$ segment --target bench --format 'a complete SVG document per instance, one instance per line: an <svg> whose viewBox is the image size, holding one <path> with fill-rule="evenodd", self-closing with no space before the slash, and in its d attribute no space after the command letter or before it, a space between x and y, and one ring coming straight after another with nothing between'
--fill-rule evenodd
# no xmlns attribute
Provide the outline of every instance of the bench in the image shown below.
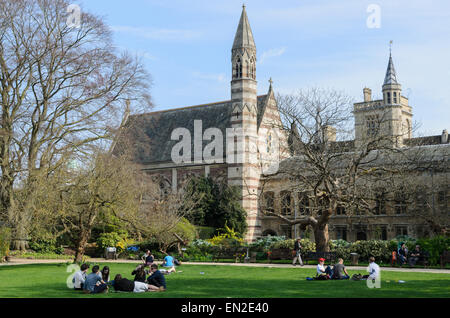
<svg viewBox="0 0 450 318"><path fill-rule="evenodd" d="M336 253L334 252L307 252L306 254L302 254L302 259L303 261L314 260L318 261L319 258L323 258L331 263L335 263L337 258Z"/></svg>
<svg viewBox="0 0 450 318"><path fill-rule="evenodd" d="M279 259L283 259L281 260L288 259L293 259L295 255L295 251L291 249L285 248L275 248L268 252L268 258L269 262L272 260Z"/></svg>
<svg viewBox="0 0 450 318"><path fill-rule="evenodd" d="M232 249L221 249L214 251L212 256L212 260L216 262L220 259L234 259L236 263L242 261L243 257L247 256L246 255L246 249L240 248L234 248Z"/></svg>
<svg viewBox="0 0 450 318"><path fill-rule="evenodd" d="M441 268L445 268L443 267L448 263L450 263L450 251L446 251L448 250L444 251L442 255L440 257L440 262Z"/></svg>

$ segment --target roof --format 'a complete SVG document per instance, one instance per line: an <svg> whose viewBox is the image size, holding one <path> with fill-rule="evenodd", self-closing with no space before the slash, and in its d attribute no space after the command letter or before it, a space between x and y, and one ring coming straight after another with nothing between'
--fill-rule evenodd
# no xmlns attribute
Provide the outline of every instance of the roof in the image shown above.
<svg viewBox="0 0 450 318"><path fill-rule="evenodd" d="M391 54L390 55L388 65L384 81L383 85L394 84L398 84L397 78Z"/></svg>
<svg viewBox="0 0 450 318"><path fill-rule="evenodd" d="M245 47L256 48L253 36L248 19L245 8L245 6L243 6L243 8L238 27L235 36L233 45L233 49Z"/></svg>
<svg viewBox="0 0 450 318"><path fill-rule="evenodd" d="M127 137L127 146L130 140L134 143L131 146L133 150L132 157L133 161L140 164L147 164L172 161L171 155L172 147L180 141L178 140L171 140L172 131L177 128L184 128L188 129L191 135L191 146L192 154L194 151L194 120L202 120L202 133L209 128L216 128L220 129L224 137L224 156L226 153L226 128L231 128L232 108L231 100L219 102L155 112L129 116L124 128L124 133ZM262 95L257 97L258 119L263 116L263 110L266 103L267 95ZM114 151L119 151L124 146L123 139L120 138ZM202 149L212 141L202 141L203 145Z"/></svg>

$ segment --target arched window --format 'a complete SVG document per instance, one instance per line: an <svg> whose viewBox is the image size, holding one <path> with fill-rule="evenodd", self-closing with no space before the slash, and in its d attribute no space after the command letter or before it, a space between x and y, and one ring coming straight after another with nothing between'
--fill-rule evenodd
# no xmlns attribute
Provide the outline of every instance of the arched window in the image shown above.
<svg viewBox="0 0 450 318"><path fill-rule="evenodd" d="M246 64L246 77L250 77L250 64L247 59Z"/></svg>
<svg viewBox="0 0 450 318"><path fill-rule="evenodd" d="M263 209L264 209L268 212L274 212L274 192L265 192L264 195L264 200L263 205L264 203Z"/></svg>
<svg viewBox="0 0 450 318"><path fill-rule="evenodd" d="M397 102L397 94L395 91L393 94L393 99L395 105Z"/></svg>
<svg viewBox="0 0 450 318"><path fill-rule="evenodd" d="M309 205L309 200L308 196L306 192L301 192L303 193L299 193L299 211L301 215L309 215L309 209L310 203Z"/></svg>
<svg viewBox="0 0 450 318"><path fill-rule="evenodd" d="M291 192L287 191L283 191L282 193L281 191L281 214L284 215L291 215L292 208L291 201Z"/></svg>
<svg viewBox="0 0 450 318"><path fill-rule="evenodd" d="M390 104L391 104L391 96L390 92L387 92L387 103Z"/></svg>
<svg viewBox="0 0 450 318"><path fill-rule="evenodd" d="M240 57L239 59L238 57L235 63L235 78L239 78L241 77L240 73L242 73L242 69Z"/></svg>

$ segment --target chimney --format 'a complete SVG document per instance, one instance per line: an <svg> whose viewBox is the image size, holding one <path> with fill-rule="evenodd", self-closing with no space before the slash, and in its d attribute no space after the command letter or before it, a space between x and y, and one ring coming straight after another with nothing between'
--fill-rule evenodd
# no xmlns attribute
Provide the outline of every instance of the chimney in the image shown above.
<svg viewBox="0 0 450 318"><path fill-rule="evenodd" d="M327 126L323 126L324 142L335 142L336 140L336 128L332 127L333 126L325 125Z"/></svg>
<svg viewBox="0 0 450 318"><path fill-rule="evenodd" d="M448 135L448 133L446 129L444 129L441 136L441 144L445 144L449 142Z"/></svg>
<svg viewBox="0 0 450 318"><path fill-rule="evenodd" d="M364 102L368 102L371 101L371 89L369 88L364 88L363 90L364 98Z"/></svg>

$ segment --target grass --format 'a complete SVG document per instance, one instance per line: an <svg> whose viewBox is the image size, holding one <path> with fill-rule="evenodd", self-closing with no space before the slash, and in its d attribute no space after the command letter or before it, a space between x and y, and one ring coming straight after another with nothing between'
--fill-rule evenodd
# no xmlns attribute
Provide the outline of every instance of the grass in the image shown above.
<svg viewBox="0 0 450 318"><path fill-rule="evenodd" d="M153 298L166 297L177 298L216 297L223 298L227 297L272 298L284 297L288 298L297 297L436 297L450 298L450 274L444 274L395 272L387 271L381 273L381 289L369 289L364 281L307 281L305 277L314 275L315 269L295 268L244 267L209 265L183 265L177 269L183 272L166 276L168 291L160 293L115 293L112 288L108 294L88 295L67 288L66 279L72 273L66 272L67 264L34 264L28 265L0 266L0 297L17 298L39 297L50 298L56 297L67 298L92 297L99 298L139 298L146 297ZM117 272L128 278L132 279L131 272L134 268L135 264L116 263L100 264L100 267L107 265L111 268L112 279ZM360 271L349 270L351 275ZM402 284L397 281L402 280L406 282Z"/></svg>

